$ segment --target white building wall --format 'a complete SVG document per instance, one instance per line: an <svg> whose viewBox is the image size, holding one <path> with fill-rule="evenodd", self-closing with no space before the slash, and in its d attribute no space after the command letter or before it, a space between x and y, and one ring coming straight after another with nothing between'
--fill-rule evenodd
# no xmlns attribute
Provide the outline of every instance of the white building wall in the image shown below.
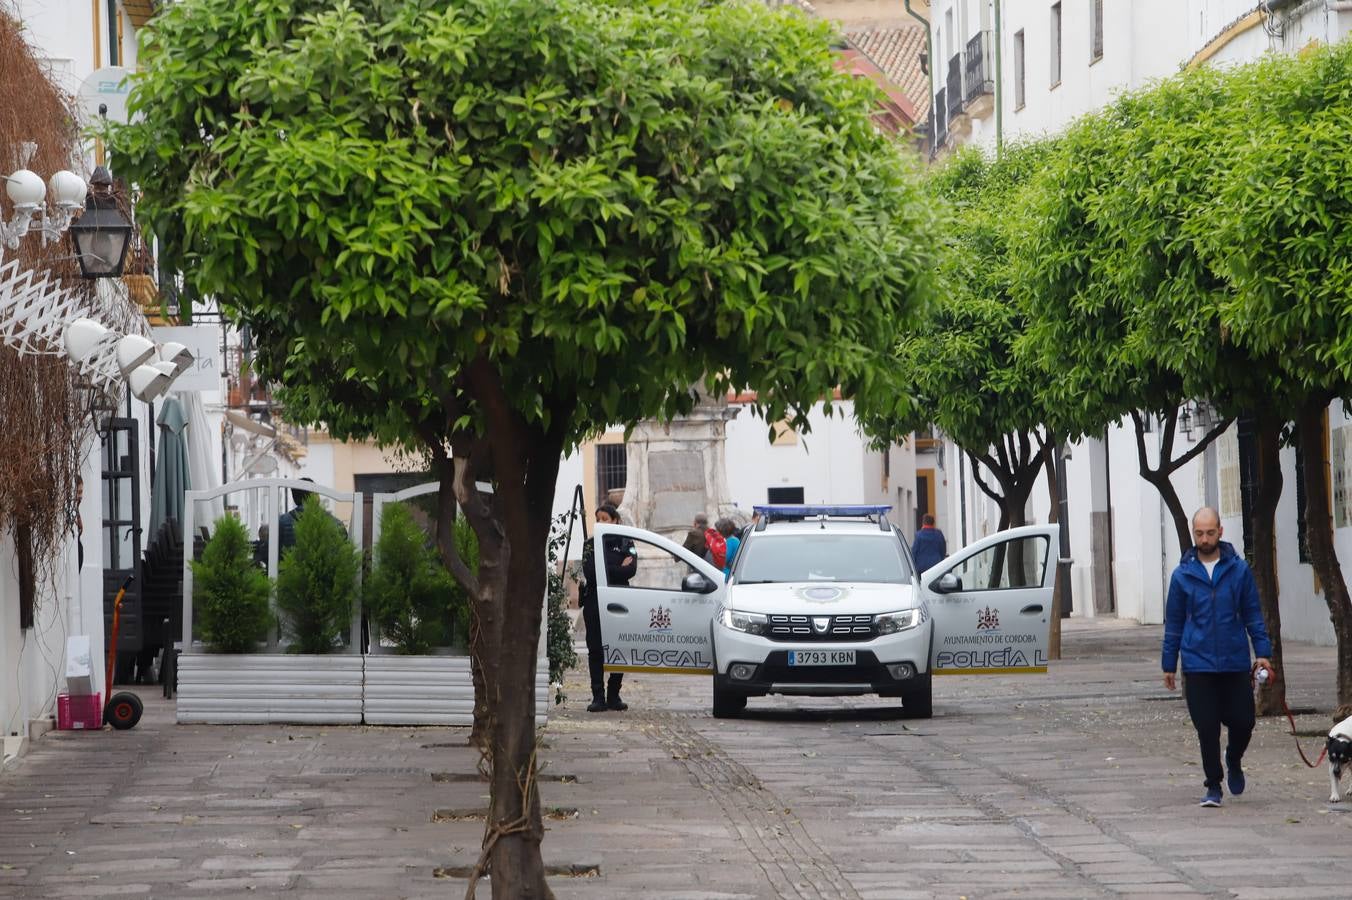
<svg viewBox="0 0 1352 900"><path fill-rule="evenodd" d="M821 403L814 406L809 415L810 431L793 442L770 445L768 425L748 407L728 423L726 444L728 479L732 502L746 510L766 502L769 487L803 487L805 503L858 503L876 494L876 487L881 475L880 463L867 477L863 466L864 439L853 416L853 404L849 401L839 401L834 415L826 416Z"/></svg>
<svg viewBox="0 0 1352 900"><path fill-rule="evenodd" d="M85 492L80 514L84 525L84 567L79 570L74 536L66 545L54 579L38 584L35 628L19 631L18 585L12 537L0 532L0 729L8 752L30 733L30 723L54 715L56 693L65 690L65 637L85 633L90 639L96 688L106 694L103 675L104 645L101 456L97 445L87 450L82 469ZM18 0L5 5L24 27L36 57L47 62L54 81L63 89L75 95L82 81L107 60L107 23L100 18L98 29L103 58L95 59L95 27L92 5L84 0ZM142 529L148 526L150 506L149 489L150 406L139 401L132 401L132 415L139 420L137 434L140 451ZM134 27L123 13L122 64L134 68L136 55ZM127 414L125 397L120 395L118 415ZM85 176L93 170L92 156L84 160ZM105 14L106 4L98 3L99 17Z"/></svg>

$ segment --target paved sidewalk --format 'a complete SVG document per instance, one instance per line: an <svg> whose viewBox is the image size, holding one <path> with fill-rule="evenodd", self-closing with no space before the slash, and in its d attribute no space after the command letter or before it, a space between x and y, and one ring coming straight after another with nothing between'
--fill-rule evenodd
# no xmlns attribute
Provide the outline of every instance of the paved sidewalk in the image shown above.
<svg viewBox="0 0 1352 900"><path fill-rule="evenodd" d="M1200 897L1352 897L1351 815L1327 804L1327 776L1302 766L1282 721L1261 721L1246 763L1252 787L1219 810L1199 809L1201 769L1183 703L1158 683L1158 627L1071 620L1065 634L1066 658L1047 677L938 679L933 720L909 722L878 698L753 700L743 720L710 719L707 678L628 677L629 713L587 714L581 673L573 673L567 705L555 709L545 730L543 798L551 817L544 851L560 898L717 898ZM146 689L147 716L133 732L49 733L0 780L0 897L459 897L479 845L486 794L462 729L273 726L175 726L170 704ZM1287 642L1292 705L1323 709L1300 719L1301 730L1326 731L1333 700L1334 651ZM1317 752L1323 740L1307 736L1305 746Z"/></svg>

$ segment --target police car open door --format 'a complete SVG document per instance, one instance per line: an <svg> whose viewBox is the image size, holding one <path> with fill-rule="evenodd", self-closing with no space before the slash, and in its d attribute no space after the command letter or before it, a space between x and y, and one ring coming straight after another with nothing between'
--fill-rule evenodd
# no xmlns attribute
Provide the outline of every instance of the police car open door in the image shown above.
<svg viewBox="0 0 1352 900"><path fill-rule="evenodd" d="M677 544L657 534L629 526L597 524L593 541L599 609L606 671L706 675L713 672L711 624L724 590L724 577L721 570ZM603 561L608 554L619 562L632 555L637 561L636 573L626 581L609 572Z"/></svg>
<svg viewBox="0 0 1352 900"><path fill-rule="evenodd" d="M922 593L935 626L929 664L933 674L1006 674L1046 672L1058 543L1058 525L1041 525L1016 528L988 536L962 549L920 575Z"/></svg>

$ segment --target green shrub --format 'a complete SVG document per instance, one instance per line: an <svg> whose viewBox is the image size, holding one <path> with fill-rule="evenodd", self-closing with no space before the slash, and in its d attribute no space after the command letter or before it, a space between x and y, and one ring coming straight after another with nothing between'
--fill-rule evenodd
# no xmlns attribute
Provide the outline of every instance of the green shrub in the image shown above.
<svg viewBox="0 0 1352 900"><path fill-rule="evenodd" d="M380 537L375 546L372 571L364 591L364 600L372 622L383 636L392 640L401 654L425 654L437 647L448 646L458 640L463 644L466 634L457 630L453 622L456 595L464 593L443 566L435 549L428 546L426 534L405 505L392 502L382 510Z"/></svg>
<svg viewBox="0 0 1352 900"><path fill-rule="evenodd" d="M294 522L295 544L285 552L278 566L277 600L282 616L283 631L292 641L292 653L327 653L339 646L349 627L361 558L342 523L328 513L316 495L309 495Z"/></svg>
<svg viewBox="0 0 1352 900"><path fill-rule="evenodd" d="M546 645L550 672L550 681L555 687L555 700L558 705L567 699L562 686L565 673L577 663L578 659L574 647L572 622L567 610L567 598L564 576L559 557L567 536L569 521L569 514L562 514L554 518L547 550L547 591L548 601Z"/></svg>
<svg viewBox="0 0 1352 900"><path fill-rule="evenodd" d="M268 605L271 585L266 573L255 565L253 557L254 548L244 525L231 515L216 520L213 534L204 547L201 560L191 562L194 579L193 605L197 628L205 644L218 651L235 653L252 651L259 641L265 640L272 620Z"/></svg>

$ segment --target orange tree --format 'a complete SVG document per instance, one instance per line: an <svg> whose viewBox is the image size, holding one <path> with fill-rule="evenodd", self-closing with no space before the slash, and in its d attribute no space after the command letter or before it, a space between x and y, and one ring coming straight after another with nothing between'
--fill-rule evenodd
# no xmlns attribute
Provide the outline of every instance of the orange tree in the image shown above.
<svg viewBox="0 0 1352 900"><path fill-rule="evenodd" d="M344 431L424 441L445 458L456 499L479 539L479 575L452 567L471 595L477 630L472 650L484 675L491 802L480 869L491 869L494 897L549 897L540 851L543 832L535 783L534 676L552 498L561 454L605 426L679 414L694 405L690 386L756 389L768 417L798 417L837 387L876 406L905 402L883 364L913 306L928 290L935 217L905 158L870 122L875 88L835 71L827 26L754 5L657 0L470 0L452 5L436 0L182 0L157 15L132 103L137 120L113 137L120 174L141 186L140 216L160 238L166 267L184 272L257 335L264 374L302 391Z"/></svg>
<svg viewBox="0 0 1352 900"><path fill-rule="evenodd" d="M1352 601L1334 544L1335 511L1324 488L1330 462L1327 417L1329 403L1352 392L1352 323L1347 310L1352 293L1352 125L1348 113L1352 84L1352 43L1344 43L1295 56L1272 56L1227 75L1230 110L1219 125L1232 149L1224 176L1219 178L1196 216L1185 227L1233 289L1221 305L1221 315L1235 342L1271 359L1267 393L1260 403L1282 409L1282 418L1293 418L1306 492L1306 538L1311 563L1318 577L1338 642L1338 717L1352 715Z"/></svg>

